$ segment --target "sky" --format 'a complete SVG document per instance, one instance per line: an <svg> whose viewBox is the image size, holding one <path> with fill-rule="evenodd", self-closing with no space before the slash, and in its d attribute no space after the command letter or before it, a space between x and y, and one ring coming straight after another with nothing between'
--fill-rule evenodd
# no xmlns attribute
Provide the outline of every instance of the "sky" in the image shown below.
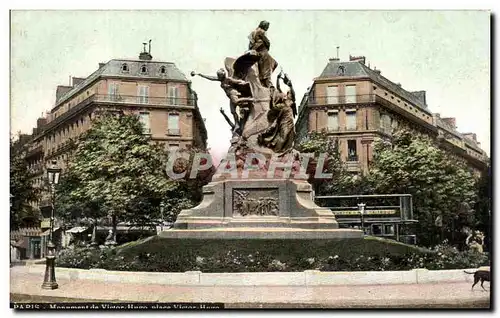
<svg viewBox="0 0 500 318"><path fill-rule="evenodd" d="M340 60L348 60L350 55L365 56L367 64L382 71L382 75L409 91L426 90L428 108L442 117L456 117L459 132L474 132L485 151L490 154L490 12L486 11L168 11L157 10L153 11L11 11L11 69L10 105L11 133L21 132L29 134L36 125L36 119L54 106L56 85L68 85L70 76L86 77L97 69L98 63L116 59L129 58L136 59L143 47L142 43L151 39L153 60L173 62L192 82L192 88L198 92L200 113L206 120L209 147L216 158L226 153L229 146L230 130L218 110L222 107L229 113L228 99L217 83L188 75L192 70L210 75L223 66L224 57L237 57L247 49L249 33L264 19L270 22L268 36L271 42L270 53L292 79L299 101L316 76L320 75L330 58L336 57L338 45Z"/></svg>

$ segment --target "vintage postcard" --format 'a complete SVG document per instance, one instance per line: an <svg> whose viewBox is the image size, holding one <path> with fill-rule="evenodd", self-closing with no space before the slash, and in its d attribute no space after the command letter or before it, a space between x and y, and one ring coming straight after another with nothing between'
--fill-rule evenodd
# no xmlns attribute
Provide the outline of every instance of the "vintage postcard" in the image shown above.
<svg viewBox="0 0 500 318"><path fill-rule="evenodd" d="M137 310L310 309L467 308L490 309L491 211L490 112L491 46L491 11L186 10L10 10L10 305L15 310L87 310L92 311Z"/></svg>

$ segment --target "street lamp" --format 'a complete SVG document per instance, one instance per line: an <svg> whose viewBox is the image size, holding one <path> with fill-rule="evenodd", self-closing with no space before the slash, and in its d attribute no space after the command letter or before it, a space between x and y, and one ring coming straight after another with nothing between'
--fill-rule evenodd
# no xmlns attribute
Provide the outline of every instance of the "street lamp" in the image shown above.
<svg viewBox="0 0 500 318"><path fill-rule="evenodd" d="M42 289L57 289L58 287L55 276L55 246L53 242L53 234L55 202L55 186L58 184L60 175L62 169L57 166L57 162L53 160L51 165L47 169L47 176L48 182L50 186L51 192L51 213L50 224L49 241L47 245L46 266L44 281L42 285Z"/></svg>
<svg viewBox="0 0 500 318"><path fill-rule="evenodd" d="M163 231L164 215L164 210L165 206L164 202L161 202L160 205L161 222L161 231Z"/></svg>
<svg viewBox="0 0 500 318"><path fill-rule="evenodd" d="M93 228L91 236L91 241L90 246L94 248L98 246L97 241L97 217L94 221Z"/></svg>
<svg viewBox="0 0 500 318"><path fill-rule="evenodd" d="M366 204L362 203L360 203L359 202L358 207L360 213L361 223L361 227L363 231L364 235L365 234L364 219L364 213Z"/></svg>

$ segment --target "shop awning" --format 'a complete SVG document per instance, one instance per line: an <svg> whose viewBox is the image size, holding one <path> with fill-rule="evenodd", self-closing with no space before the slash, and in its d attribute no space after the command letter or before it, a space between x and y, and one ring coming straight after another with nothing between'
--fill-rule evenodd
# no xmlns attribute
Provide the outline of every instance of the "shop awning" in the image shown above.
<svg viewBox="0 0 500 318"><path fill-rule="evenodd" d="M42 236L48 236L50 233L50 229L47 230L40 235ZM53 232L55 232L61 228L59 227L57 227L53 229Z"/></svg>
<svg viewBox="0 0 500 318"><path fill-rule="evenodd" d="M84 232L89 229L87 228L89 227L74 227L66 231L66 233L75 233L75 234Z"/></svg>

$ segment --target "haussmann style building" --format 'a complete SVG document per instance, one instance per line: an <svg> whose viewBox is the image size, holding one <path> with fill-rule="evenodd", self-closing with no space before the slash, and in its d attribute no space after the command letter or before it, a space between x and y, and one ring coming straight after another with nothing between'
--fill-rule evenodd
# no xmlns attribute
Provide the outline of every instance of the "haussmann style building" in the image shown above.
<svg viewBox="0 0 500 318"><path fill-rule="evenodd" d="M461 133L457 131L455 118L443 117L439 114L431 112L427 104L425 91L407 91L399 84L384 77L380 70L370 68L365 63L365 57L350 57L348 62L337 59L330 59L323 71L315 80L304 96L299 107L299 113L296 123L297 143L311 132L320 132L337 140L341 158L349 172L356 174L367 174L370 162L373 158L374 142L379 138L389 138L396 129L405 127L417 132L423 133L437 140L440 147L456 158L465 161L476 177L486 168L489 160L477 141L475 133ZM318 204L329 208L334 212L341 227L362 227L367 234L391 238L413 244L417 242L416 234L412 234L411 225L417 221L413 219L411 195L403 194L384 195L383 199L393 201L387 206L380 206L376 202L383 197L376 194L361 196L316 196ZM404 226L410 229L405 235L400 235ZM345 206L346 201L353 202Z"/></svg>
<svg viewBox="0 0 500 318"><path fill-rule="evenodd" d="M150 135L152 142L162 143L169 150L191 146L204 150L207 146L207 131L197 103L197 96L185 74L178 69L174 63L154 60L149 49L141 52L138 59L113 59L105 63L100 63L95 71L87 77L72 77L71 85L57 85L54 107L44 117L37 120L37 126L30 135L21 135L19 140L24 146L25 157L35 186L46 190L46 167L54 159L63 170L74 149L74 140L91 127L93 119L102 111L120 112L126 114L137 114L144 127L144 134ZM39 202L32 202L34 206L39 208L43 216L40 228L44 232L39 236L30 236L30 242L26 242L26 256L43 256L43 248L39 251L30 251L44 246L44 240L50 227L50 201L47 192ZM55 237L57 240L58 223L54 224Z"/></svg>
<svg viewBox="0 0 500 318"><path fill-rule="evenodd" d="M322 73L316 78L300 103L298 118L296 122L297 141L314 131L321 132L338 139L341 158L347 165L348 170L357 173L366 173L373 156L373 145L376 138L390 137L393 131L399 127L406 127L436 138L442 148L465 160L472 171L477 175L487 165L488 157L477 142L475 133L461 133L457 131L455 118L443 117L436 113L432 113L427 104L425 91L407 91L399 83L395 83L383 76L380 70L372 69L365 64L365 57L350 57L349 61L342 62L338 59L330 59Z"/></svg>

